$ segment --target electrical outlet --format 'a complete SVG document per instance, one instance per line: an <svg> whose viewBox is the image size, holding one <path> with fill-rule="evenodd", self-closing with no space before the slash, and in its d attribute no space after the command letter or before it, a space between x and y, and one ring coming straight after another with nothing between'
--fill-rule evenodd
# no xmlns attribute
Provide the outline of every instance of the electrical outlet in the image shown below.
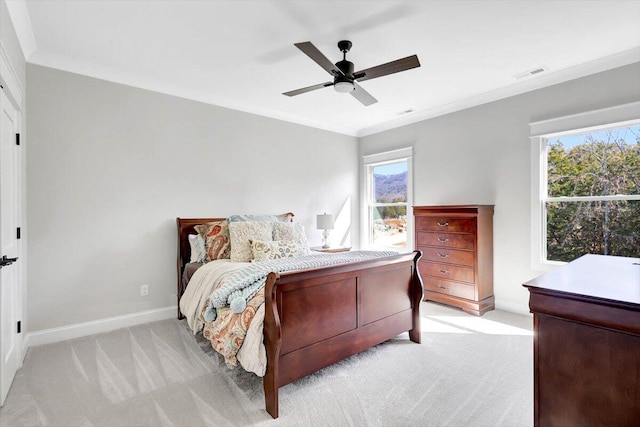
<svg viewBox="0 0 640 427"><path fill-rule="evenodd" d="M140 288L140 296L143 297L148 296L149 292L149 286L147 285L142 285Z"/></svg>

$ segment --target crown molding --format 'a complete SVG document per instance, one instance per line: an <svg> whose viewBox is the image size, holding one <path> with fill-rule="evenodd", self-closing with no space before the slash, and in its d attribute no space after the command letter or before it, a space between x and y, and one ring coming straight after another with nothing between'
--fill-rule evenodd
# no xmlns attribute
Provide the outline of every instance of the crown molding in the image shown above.
<svg viewBox="0 0 640 427"><path fill-rule="evenodd" d="M26 61L28 61L32 54L37 50L37 46L30 18L25 0L13 0L9 1L5 1L10 19L12 22L21 48Z"/></svg>
<svg viewBox="0 0 640 427"><path fill-rule="evenodd" d="M1 41L0 42L0 82L4 87L4 91L12 102L20 111L24 111L25 91L19 80L12 64Z"/></svg>
<svg viewBox="0 0 640 427"><path fill-rule="evenodd" d="M359 130L356 136L362 137L378 133L466 109L550 86L601 72L631 64L640 62L640 48L634 48L616 54L564 69L542 74L536 77L518 82L505 87L479 94L438 107L423 111L419 111L413 114Z"/></svg>

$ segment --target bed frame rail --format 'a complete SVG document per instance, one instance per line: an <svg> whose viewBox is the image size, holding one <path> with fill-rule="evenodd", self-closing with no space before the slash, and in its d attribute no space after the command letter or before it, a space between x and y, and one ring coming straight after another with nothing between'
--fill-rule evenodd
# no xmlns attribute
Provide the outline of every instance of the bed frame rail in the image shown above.
<svg viewBox="0 0 640 427"><path fill-rule="evenodd" d="M267 370L263 380L266 410L274 418L278 418L278 388L341 360L408 331L410 340L417 343L421 343L420 316L420 303L423 297L423 285L416 265L422 254L417 251L393 257L311 270L279 274L271 273L268 277L265 290L265 304L264 337L267 354Z"/></svg>

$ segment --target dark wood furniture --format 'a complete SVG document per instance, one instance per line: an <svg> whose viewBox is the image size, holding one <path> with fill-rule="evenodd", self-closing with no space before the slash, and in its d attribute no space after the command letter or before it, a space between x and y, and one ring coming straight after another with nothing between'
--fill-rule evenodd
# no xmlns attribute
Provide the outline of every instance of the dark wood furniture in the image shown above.
<svg viewBox="0 0 640 427"><path fill-rule="evenodd" d="M176 218L178 236L177 249L177 319L184 319L179 306L180 299L185 289L182 278L184 273L185 265L190 261L190 247L187 236L191 234L196 235L197 233L193 227L197 225L215 221L222 221L227 218Z"/></svg>
<svg viewBox="0 0 640 427"><path fill-rule="evenodd" d="M640 422L640 259L593 255L586 255L524 284L530 292L530 309L534 316L534 422L536 426L638 426Z"/></svg>
<svg viewBox="0 0 640 427"><path fill-rule="evenodd" d="M278 389L283 386L343 359L408 331L410 340L417 343L421 342L420 315L420 305L423 295L423 289L417 265L422 253L418 251L373 260L284 273L269 273L265 287L264 341L267 357L267 369L263 380L266 409L273 418L278 418ZM188 219L178 218L178 299L183 291L181 278L185 263L189 258L188 234L196 234L192 226L215 220L210 218Z"/></svg>
<svg viewBox="0 0 640 427"><path fill-rule="evenodd" d="M445 206L413 206L415 230L415 248L424 254L420 262L420 270L424 284L425 294L424 299L455 306L471 314L480 315L494 308L493 283L493 205L449 205Z"/></svg>

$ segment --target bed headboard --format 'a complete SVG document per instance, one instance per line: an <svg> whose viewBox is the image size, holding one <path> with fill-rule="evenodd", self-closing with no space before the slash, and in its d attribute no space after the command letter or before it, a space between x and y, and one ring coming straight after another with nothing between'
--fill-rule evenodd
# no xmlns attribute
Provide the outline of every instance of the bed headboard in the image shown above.
<svg viewBox="0 0 640 427"><path fill-rule="evenodd" d="M190 261L190 246L188 240L188 235L197 233L193 226L210 222L218 221L222 221L228 218L176 218L178 242L177 265L177 288L178 310L178 318L181 319L182 315L179 308L179 301L184 291L184 287L182 281L182 277L185 266ZM295 215L291 212L282 214L291 220Z"/></svg>
<svg viewBox="0 0 640 427"><path fill-rule="evenodd" d="M178 242L177 267L177 284L178 314L178 318L182 318L179 307L179 301L184 291L182 283L182 276L185 266L190 261L190 248L188 240L188 235L197 233L193 226L210 222L224 220L227 218L176 218Z"/></svg>

